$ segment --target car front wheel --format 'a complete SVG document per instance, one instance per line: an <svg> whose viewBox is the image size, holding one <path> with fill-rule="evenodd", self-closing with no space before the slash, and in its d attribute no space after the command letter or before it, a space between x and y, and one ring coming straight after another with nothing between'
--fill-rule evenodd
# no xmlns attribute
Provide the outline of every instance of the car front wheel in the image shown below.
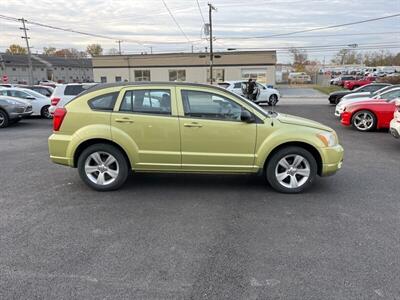
<svg viewBox="0 0 400 300"><path fill-rule="evenodd" d="M9 124L9 119L8 115L4 111L0 110L0 128L4 128L8 126Z"/></svg>
<svg viewBox="0 0 400 300"><path fill-rule="evenodd" d="M266 167L266 174L267 180L272 187L279 192L286 193L299 193L311 186L317 174L317 164L315 159L311 153L305 149L300 147L291 146L281 149L272 155Z"/></svg>
<svg viewBox="0 0 400 300"><path fill-rule="evenodd" d="M375 115L371 112L366 110L362 110L355 113L352 118L352 123L355 128L360 131L372 131L376 126L376 119Z"/></svg>
<svg viewBox="0 0 400 300"><path fill-rule="evenodd" d="M269 97L268 105L269 104L271 106L275 106L277 104L278 100L278 99L277 95L273 94Z"/></svg>
<svg viewBox="0 0 400 300"><path fill-rule="evenodd" d="M124 184L128 176L128 164L127 160L120 150L111 145L105 144L95 144L85 149L79 157L78 162L78 171L81 178L84 182L92 188L98 191L106 191L118 189L120 187Z"/></svg>

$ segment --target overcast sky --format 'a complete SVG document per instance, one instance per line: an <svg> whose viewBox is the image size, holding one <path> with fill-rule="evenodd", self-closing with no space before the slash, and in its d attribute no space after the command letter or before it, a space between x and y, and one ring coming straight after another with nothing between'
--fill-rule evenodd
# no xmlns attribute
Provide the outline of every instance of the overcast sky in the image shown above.
<svg viewBox="0 0 400 300"><path fill-rule="evenodd" d="M0 0L0 14L61 27L109 36L113 39L96 38L44 28L29 23L31 42L34 52L41 52L43 47L53 46L59 48L76 48L83 51L88 43L100 43L106 52L111 48L119 48L114 39L126 40L121 44L124 53L150 52L150 46L154 52L177 51L190 51L192 43L195 49L204 51L208 43L201 34L202 20L196 0L164 0L188 38L189 42L174 22L161 0L73 0L69 1L47 0ZM255 36L279 34L311 28L345 23L400 13L400 0L261 0L257 1L221 0L212 0L218 11L213 12L214 34L216 38L215 45L216 50L225 50L229 48L283 48L293 46L310 46L358 44L361 49L364 44L391 45L390 51L400 51L400 17L351 26L300 34L277 38L257 39L238 39ZM24 44L21 38L20 24L0 19L0 51L4 51L12 43ZM335 49L323 51L309 50L309 58L329 61ZM198 0L205 19L208 20L207 0ZM278 61L288 62L288 56L283 50L278 52ZM381 33L372 35L342 35L372 33ZM398 49L391 48L397 45Z"/></svg>

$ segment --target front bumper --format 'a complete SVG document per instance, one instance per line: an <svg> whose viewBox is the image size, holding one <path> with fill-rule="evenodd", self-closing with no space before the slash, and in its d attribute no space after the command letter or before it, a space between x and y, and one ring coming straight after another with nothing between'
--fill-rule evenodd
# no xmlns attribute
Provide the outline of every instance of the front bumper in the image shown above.
<svg viewBox="0 0 400 300"><path fill-rule="evenodd" d="M322 165L321 176L329 176L335 174L342 166L344 155L344 150L342 146L341 145L337 145L333 147L320 148L320 151L322 155L322 159L323 163Z"/></svg>
<svg viewBox="0 0 400 300"><path fill-rule="evenodd" d="M351 125L351 121L352 115L350 112L345 111L340 115L341 123L342 125L349 126Z"/></svg>
<svg viewBox="0 0 400 300"><path fill-rule="evenodd" d="M335 111L335 116L340 118L340 117L344 110L344 108L336 106Z"/></svg>
<svg viewBox="0 0 400 300"><path fill-rule="evenodd" d="M20 119L25 118L31 115L32 115L33 111L30 111L26 112L21 112L23 113L13 112L9 113L10 120L11 119Z"/></svg>
<svg viewBox="0 0 400 300"><path fill-rule="evenodd" d="M390 124L390 129L389 131L393 137L398 138L400 138L400 122L395 119L393 119Z"/></svg>

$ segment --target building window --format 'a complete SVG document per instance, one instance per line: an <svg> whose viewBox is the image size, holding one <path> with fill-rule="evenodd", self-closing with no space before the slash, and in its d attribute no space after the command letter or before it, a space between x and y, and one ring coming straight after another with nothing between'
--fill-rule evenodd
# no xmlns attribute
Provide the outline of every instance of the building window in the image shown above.
<svg viewBox="0 0 400 300"><path fill-rule="evenodd" d="M61 70L64 70L64 67L61 67Z"/></svg>
<svg viewBox="0 0 400 300"><path fill-rule="evenodd" d="M135 77L135 81L151 81L150 72L150 70L135 70L134 73Z"/></svg>
<svg viewBox="0 0 400 300"><path fill-rule="evenodd" d="M54 70L57 70L57 67L55 67Z"/></svg>
<svg viewBox="0 0 400 300"><path fill-rule="evenodd" d="M186 81L186 70L169 70L169 81Z"/></svg>
<svg viewBox="0 0 400 300"><path fill-rule="evenodd" d="M26 67L21 67L21 71L26 71Z"/></svg>
<svg viewBox="0 0 400 300"><path fill-rule="evenodd" d="M71 68L68 68L68 70L71 70Z"/></svg>
<svg viewBox="0 0 400 300"><path fill-rule="evenodd" d="M41 68L41 71L44 71L44 68Z"/></svg>
<svg viewBox="0 0 400 300"><path fill-rule="evenodd" d="M122 80L121 76L116 76L115 78L115 82L121 82Z"/></svg>
<svg viewBox="0 0 400 300"><path fill-rule="evenodd" d="M101 83L107 83L107 77L105 76L101 76L100 79Z"/></svg>
<svg viewBox="0 0 400 300"><path fill-rule="evenodd" d="M224 69L215 69L214 67L213 72L213 82L220 82L225 80L224 77ZM207 82L210 82L210 69L207 69Z"/></svg>
<svg viewBox="0 0 400 300"><path fill-rule="evenodd" d="M12 68L13 71L16 71L16 68Z"/></svg>

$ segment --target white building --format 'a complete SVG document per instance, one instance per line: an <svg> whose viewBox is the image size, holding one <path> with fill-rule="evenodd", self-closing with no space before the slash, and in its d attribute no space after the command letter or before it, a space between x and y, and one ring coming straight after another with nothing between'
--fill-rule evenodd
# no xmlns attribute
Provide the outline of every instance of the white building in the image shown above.
<svg viewBox="0 0 400 300"><path fill-rule="evenodd" d="M210 81L210 74L209 53L169 53L167 54L110 55L93 57L92 61L93 65L93 69L94 81L111 83L121 81L184 81L198 83L206 83ZM222 52L214 53L213 76L214 81L238 80L242 79L255 78L259 83L275 84L276 51L247 51L245 52Z"/></svg>

